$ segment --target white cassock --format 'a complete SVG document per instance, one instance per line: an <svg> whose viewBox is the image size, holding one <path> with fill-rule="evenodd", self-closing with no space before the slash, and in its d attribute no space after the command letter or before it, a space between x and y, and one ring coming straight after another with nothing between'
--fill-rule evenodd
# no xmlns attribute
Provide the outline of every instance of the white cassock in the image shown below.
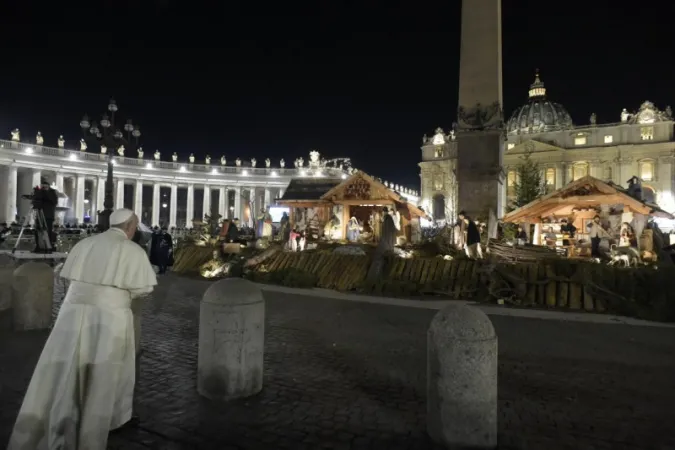
<svg viewBox="0 0 675 450"><path fill-rule="evenodd" d="M151 292L157 283L155 274L144 251L139 245L128 239L123 231L112 228L102 234L82 240L73 248L62 268L61 276L71 282L53 329L44 347L25 396L7 450L105 450L109 431L119 427L131 419L135 378L135 350L133 316L130 307L131 299Z"/></svg>

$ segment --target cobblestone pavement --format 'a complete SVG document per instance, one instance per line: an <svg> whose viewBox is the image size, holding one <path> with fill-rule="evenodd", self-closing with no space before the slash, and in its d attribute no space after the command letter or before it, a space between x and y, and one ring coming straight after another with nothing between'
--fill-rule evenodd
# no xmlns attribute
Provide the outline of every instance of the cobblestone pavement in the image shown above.
<svg viewBox="0 0 675 450"><path fill-rule="evenodd" d="M425 434L426 329L435 311L266 292L267 316L264 392L253 398L217 405L199 397L196 390L198 302L208 282L164 276L152 300L144 306L141 371L136 401L141 427L111 435L109 449L434 449ZM499 335L499 441L502 449L675 449L675 329L490 316ZM0 442L6 442L32 371L46 336L45 331L0 335Z"/></svg>

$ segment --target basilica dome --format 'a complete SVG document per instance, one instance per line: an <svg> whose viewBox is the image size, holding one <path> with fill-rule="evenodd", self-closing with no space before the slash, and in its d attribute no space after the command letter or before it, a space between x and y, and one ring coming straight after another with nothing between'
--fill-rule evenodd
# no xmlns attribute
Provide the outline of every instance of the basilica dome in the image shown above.
<svg viewBox="0 0 675 450"><path fill-rule="evenodd" d="M507 133L512 135L521 134L532 134L569 129L573 127L572 119L566 109L560 104L548 101L546 97L546 89L537 72L535 77L535 81L530 86L528 103L516 109L507 123Z"/></svg>

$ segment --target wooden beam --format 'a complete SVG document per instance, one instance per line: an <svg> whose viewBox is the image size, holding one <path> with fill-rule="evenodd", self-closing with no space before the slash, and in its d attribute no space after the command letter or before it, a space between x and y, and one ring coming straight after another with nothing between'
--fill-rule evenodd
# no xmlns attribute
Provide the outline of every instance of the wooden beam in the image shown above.
<svg viewBox="0 0 675 450"><path fill-rule="evenodd" d="M353 206L367 205L378 206L389 206L394 204L394 201L390 199L376 199L372 200L368 199L363 200L359 199L354 200L335 200L334 203L337 204Z"/></svg>

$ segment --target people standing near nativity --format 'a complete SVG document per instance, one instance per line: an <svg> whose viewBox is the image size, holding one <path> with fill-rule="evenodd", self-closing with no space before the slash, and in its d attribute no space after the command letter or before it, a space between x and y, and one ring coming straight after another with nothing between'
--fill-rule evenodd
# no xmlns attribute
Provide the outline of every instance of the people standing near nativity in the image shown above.
<svg viewBox="0 0 675 450"><path fill-rule="evenodd" d="M173 254L173 239L164 226L162 229L153 234L152 239L150 255L150 260L151 264L157 266L159 274L165 274L168 266L172 265L171 261Z"/></svg>
<svg viewBox="0 0 675 450"><path fill-rule="evenodd" d="M478 227L475 223L463 210L458 214L460 221L464 222L465 236L464 238L465 242L465 250L468 257L474 259L482 259L482 254L480 234Z"/></svg>
<svg viewBox="0 0 675 450"><path fill-rule="evenodd" d="M395 225L394 220L387 207L383 208L382 224L379 248L380 247L385 251L389 251L393 250L396 243L396 238L398 231Z"/></svg>
<svg viewBox="0 0 675 450"><path fill-rule="evenodd" d="M134 319L130 308L132 299L150 294L157 283L155 274L143 249L131 240L138 226L138 218L131 210L121 209L113 212L110 217L111 228L103 233L85 239L76 244L66 259L60 275L69 281L69 288L59 314L37 364L17 418L9 444L8 450L105 450L109 432L132 421L132 404L135 380L135 362Z"/></svg>
<svg viewBox="0 0 675 450"><path fill-rule="evenodd" d="M278 231L279 240L284 243L287 243L289 239L291 230L290 227L290 220L287 212L283 212L280 222L279 233Z"/></svg>

